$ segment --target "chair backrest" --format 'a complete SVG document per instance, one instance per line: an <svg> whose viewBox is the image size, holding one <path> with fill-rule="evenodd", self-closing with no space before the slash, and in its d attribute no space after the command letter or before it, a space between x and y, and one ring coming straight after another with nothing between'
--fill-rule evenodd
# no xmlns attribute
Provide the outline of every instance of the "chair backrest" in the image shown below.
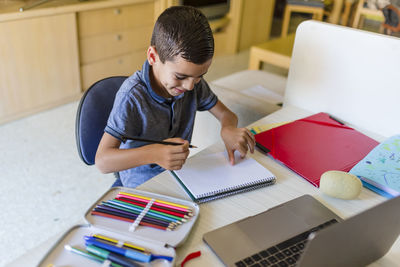
<svg viewBox="0 0 400 267"><path fill-rule="evenodd" d="M307 21L300 24L297 30L285 93L284 105L294 106L314 112L326 112L351 125L386 137L400 133L400 106L399 102L400 98L399 66L400 62L400 39L394 37L331 24L315 21Z"/></svg>
<svg viewBox="0 0 400 267"><path fill-rule="evenodd" d="M103 135L106 124L110 113L112 109L116 93L126 78L126 76L116 76L103 79L95 83L85 92L81 99L77 112L75 130L78 152L83 162L89 165L93 165L95 162L95 157L98 145Z"/></svg>

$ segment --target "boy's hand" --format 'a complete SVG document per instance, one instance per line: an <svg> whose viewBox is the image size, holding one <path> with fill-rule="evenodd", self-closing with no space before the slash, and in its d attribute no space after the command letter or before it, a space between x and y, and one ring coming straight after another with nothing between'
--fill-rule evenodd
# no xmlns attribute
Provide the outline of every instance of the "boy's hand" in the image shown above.
<svg viewBox="0 0 400 267"><path fill-rule="evenodd" d="M255 140L254 136L248 129L244 128L239 128L231 126L226 126L221 129L221 136L225 144L229 159L231 165L234 165L235 161L234 156L234 151L237 150L239 151L242 158L244 158L249 148L251 153L254 153Z"/></svg>
<svg viewBox="0 0 400 267"><path fill-rule="evenodd" d="M189 142L180 138L170 138L162 141L166 141L178 143L182 143L182 145L173 145L153 144L157 149L155 155L156 160L155 163L164 168L168 170L177 170L181 169L187 158L189 154Z"/></svg>

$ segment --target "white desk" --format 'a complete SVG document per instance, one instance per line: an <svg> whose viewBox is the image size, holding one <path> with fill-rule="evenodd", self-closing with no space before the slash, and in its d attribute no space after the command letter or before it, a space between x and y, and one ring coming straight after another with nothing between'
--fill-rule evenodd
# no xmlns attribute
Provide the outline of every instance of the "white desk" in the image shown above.
<svg viewBox="0 0 400 267"><path fill-rule="evenodd" d="M387 199L364 188L357 200L340 200L323 195L320 191L305 180L261 152L255 151L253 157L277 176L277 183L271 186L206 203L200 205L200 215L188 238L182 246L177 248L177 262L178 266L188 254L200 250L202 254L199 258L194 259L187 263L186 267L202 266L223 266L221 262L202 240L203 234L209 231L246 217L259 213L286 201L305 194L312 195L343 218L349 217L381 202ZM138 187L138 189L190 200L188 196L176 181L168 172L164 172ZM252 124L256 125L294 120L310 115L310 113L296 108L286 107ZM59 239L58 235L12 263L8 266L33 266L43 257L51 246ZM400 237L388 253L382 258L369 266L375 267L379 266L388 267L397 266L400 261ZM204 149L199 154L225 149L221 142ZM367 134L373 138L382 142L382 137L375 135Z"/></svg>
<svg viewBox="0 0 400 267"><path fill-rule="evenodd" d="M277 176L277 184L253 191L206 203L200 205L200 215L197 222L185 243L177 249L178 264L190 253L200 250L202 254L200 257L188 262L186 266L222 266L222 262L217 257L202 240L203 234L209 231L246 217L259 213L279 204L304 194L309 194L315 197L340 216L346 218L360 212L385 200L385 198L372 192L367 189L363 189L359 197L355 200L345 200L335 199L324 195L316 188L293 172L258 151L253 154L253 157ZM138 187L139 189L191 200L175 180L168 172L164 172ZM295 108L284 108L264 118L253 125L294 120L311 114ZM400 261L400 239L398 239L388 254L384 257L369 266L397 266ZM224 148L223 143L218 143L198 153L201 154L211 151L217 151ZM378 136L370 136L379 139Z"/></svg>

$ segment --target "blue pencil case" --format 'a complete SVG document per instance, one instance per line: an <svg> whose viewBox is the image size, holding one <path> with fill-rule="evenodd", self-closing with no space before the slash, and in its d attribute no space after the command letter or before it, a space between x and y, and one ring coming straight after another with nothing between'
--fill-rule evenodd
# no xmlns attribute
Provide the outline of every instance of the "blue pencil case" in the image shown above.
<svg viewBox="0 0 400 267"><path fill-rule="evenodd" d="M93 204L85 214L83 223L72 227L64 234L46 254L40 262L38 266L49 267L54 266L118 266L118 261L121 257L129 262L134 266L158 266L167 267L176 265L175 261L176 257L175 248L184 243L199 215L199 206L193 202L163 195L122 187L115 187L110 189ZM93 211L108 203L113 204L118 204L118 198L121 192L126 195L135 198L134 196L141 196L148 199L147 205L143 205L143 210L138 215L136 220L128 221L118 220L114 218L100 216ZM190 217L186 218L184 222L172 222L173 228L169 228L165 230L146 225L145 217L162 216L155 211L159 205L168 205L168 203L173 203L187 207L191 210ZM120 248L119 252L126 251L130 253L128 258L113 252L111 256L117 255L116 259L111 258L112 262L98 256L93 257L98 251L93 252L87 242L93 239L93 237L106 238L97 240L109 246ZM131 244L145 250L145 252L134 250L128 247L126 247ZM138 255L139 258L132 260L132 252L134 257ZM151 261L147 262L151 256ZM143 221L138 222L139 218ZM123 208L129 208L124 205Z"/></svg>

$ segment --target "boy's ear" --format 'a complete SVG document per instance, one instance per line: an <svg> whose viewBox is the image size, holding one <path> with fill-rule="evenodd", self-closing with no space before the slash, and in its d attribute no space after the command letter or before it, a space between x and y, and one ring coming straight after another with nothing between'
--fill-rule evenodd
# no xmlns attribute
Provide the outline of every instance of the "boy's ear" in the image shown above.
<svg viewBox="0 0 400 267"><path fill-rule="evenodd" d="M147 59L150 65L152 65L158 60L159 60L158 54L156 48L153 46L149 46L149 47L147 51Z"/></svg>

